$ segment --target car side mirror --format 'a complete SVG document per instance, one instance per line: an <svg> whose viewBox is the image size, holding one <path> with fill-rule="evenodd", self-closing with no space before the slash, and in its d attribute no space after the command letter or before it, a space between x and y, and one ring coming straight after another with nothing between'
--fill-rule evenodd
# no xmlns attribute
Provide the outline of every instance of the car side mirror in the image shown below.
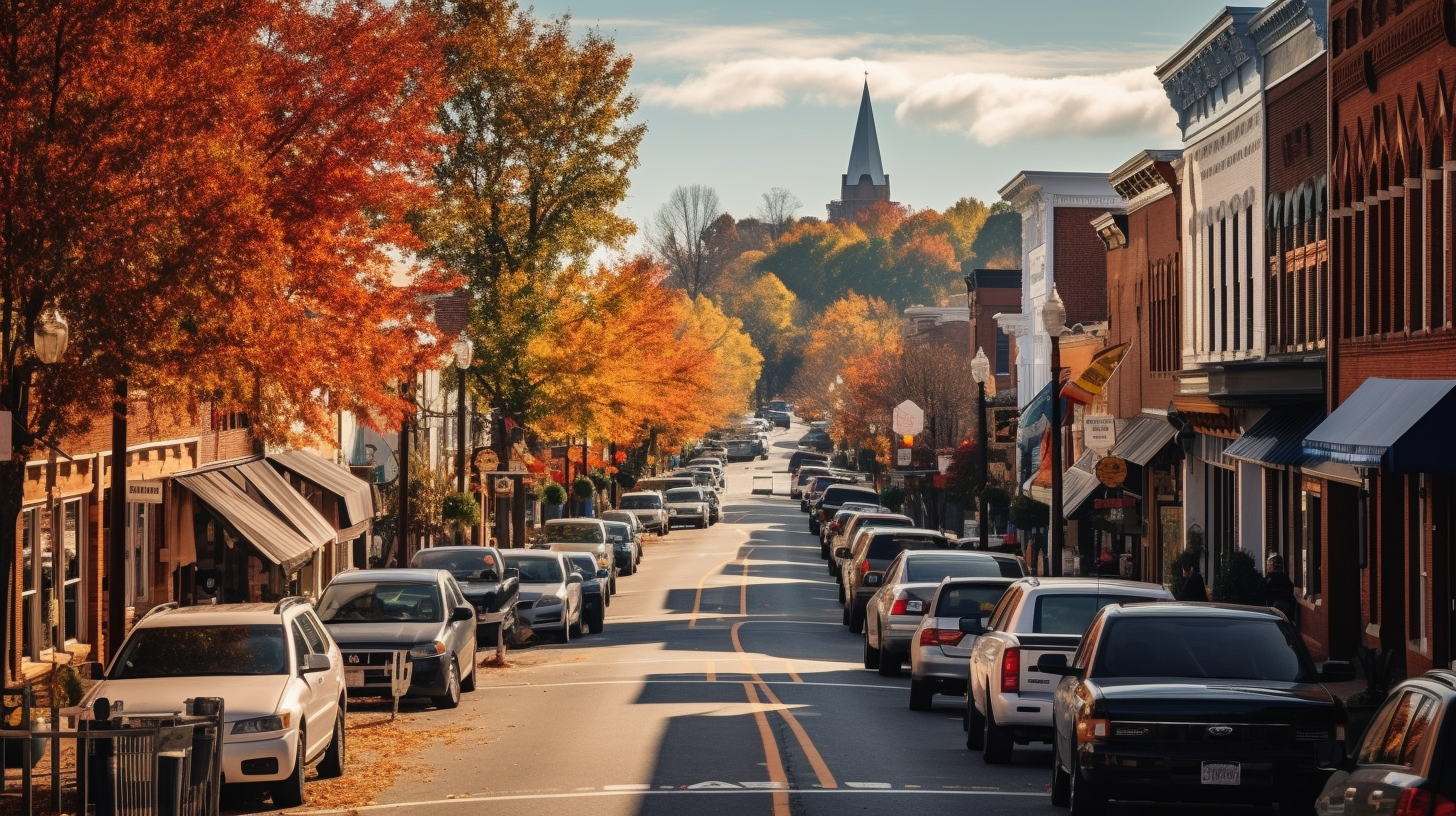
<svg viewBox="0 0 1456 816"><path fill-rule="evenodd" d="M305 659L302 673L312 673L328 671L332 668L332 663L331 659L328 655L322 654L310 653Z"/></svg>
<svg viewBox="0 0 1456 816"><path fill-rule="evenodd" d="M1340 683L1352 681L1356 678L1355 668L1350 661L1340 660L1328 660L1319 665L1319 675L1321 682L1332 683Z"/></svg>
<svg viewBox="0 0 1456 816"><path fill-rule="evenodd" d="M461 622L474 620L476 616L475 608L465 605L461 605L453 608L450 617L450 622Z"/></svg>
<svg viewBox="0 0 1456 816"><path fill-rule="evenodd" d="M840 547L835 549L834 554L836 558L843 559L848 559L851 555L850 551L848 547Z"/></svg>
<svg viewBox="0 0 1456 816"><path fill-rule="evenodd" d="M959 619L958 626L959 630L964 634L978 636L985 633L986 629L983 616L978 615L964 616Z"/></svg>
<svg viewBox="0 0 1456 816"><path fill-rule="evenodd" d="M520 575L520 572L518 568L511 568L507 567L505 571L506 578L514 578L519 579Z"/></svg>
<svg viewBox="0 0 1456 816"><path fill-rule="evenodd" d="M598 569L595 574L596 579L607 579L611 576L607 569Z"/></svg>
<svg viewBox="0 0 1456 816"><path fill-rule="evenodd" d="M581 584L583 581L582 575L578 572L574 572L567 576L566 583L569 584Z"/></svg>
<svg viewBox="0 0 1456 816"><path fill-rule="evenodd" d="M877 587L883 585L884 578L883 574L870 572L864 575L863 580L863 586L868 587Z"/></svg>
<svg viewBox="0 0 1456 816"><path fill-rule="evenodd" d="M1036 666L1037 672L1061 676L1068 676L1081 677L1081 670L1068 665L1067 656L1061 653L1043 654L1038 660Z"/></svg>

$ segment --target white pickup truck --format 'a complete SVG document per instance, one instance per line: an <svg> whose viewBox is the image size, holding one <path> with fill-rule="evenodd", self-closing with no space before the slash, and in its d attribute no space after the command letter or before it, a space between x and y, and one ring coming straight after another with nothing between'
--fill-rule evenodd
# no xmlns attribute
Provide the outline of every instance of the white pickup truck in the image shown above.
<svg viewBox="0 0 1456 816"><path fill-rule="evenodd" d="M1120 579L1076 578L1024 578L1010 585L988 620L961 618L961 631L977 636L970 658L966 713L967 749L982 751L986 764L1009 763L1014 745L1051 741L1053 734L1053 697L1059 677L1040 673L1035 667L1043 654L1065 654L1069 663L1096 611L1107 605L1174 600L1166 587Z"/></svg>

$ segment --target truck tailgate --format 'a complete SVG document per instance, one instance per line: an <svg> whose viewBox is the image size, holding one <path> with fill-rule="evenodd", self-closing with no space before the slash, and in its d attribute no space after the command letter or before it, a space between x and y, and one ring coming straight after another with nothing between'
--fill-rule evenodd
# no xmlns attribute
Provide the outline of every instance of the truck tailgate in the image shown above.
<svg viewBox="0 0 1456 816"><path fill-rule="evenodd" d="M1065 654L1069 662L1080 644L1081 635L1043 635L1018 635L1020 650L1020 693L1025 694L1029 693L1050 695L1060 679L1057 675L1043 674L1035 669L1040 656L1048 654Z"/></svg>

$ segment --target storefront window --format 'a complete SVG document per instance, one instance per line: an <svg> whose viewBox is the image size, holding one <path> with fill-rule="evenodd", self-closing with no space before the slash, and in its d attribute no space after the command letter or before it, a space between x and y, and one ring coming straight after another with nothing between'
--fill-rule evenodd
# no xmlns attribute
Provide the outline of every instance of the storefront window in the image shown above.
<svg viewBox="0 0 1456 816"><path fill-rule="evenodd" d="M1293 560L1298 573L1291 578L1307 598L1319 595L1321 584L1321 522L1322 496L1317 484L1306 482L1301 493L1301 534L1298 541L1300 551Z"/></svg>
<svg viewBox="0 0 1456 816"><path fill-rule="evenodd" d="M82 571L81 549L84 544L84 527L81 522L82 501L74 500L62 504L62 527L63 531L62 550L62 607L64 639L68 642L78 641L81 637L82 604L81 599Z"/></svg>
<svg viewBox="0 0 1456 816"><path fill-rule="evenodd" d="M127 604L133 606L146 603L149 598L149 567L150 555L148 544L150 538L151 504L128 502L127 543Z"/></svg>

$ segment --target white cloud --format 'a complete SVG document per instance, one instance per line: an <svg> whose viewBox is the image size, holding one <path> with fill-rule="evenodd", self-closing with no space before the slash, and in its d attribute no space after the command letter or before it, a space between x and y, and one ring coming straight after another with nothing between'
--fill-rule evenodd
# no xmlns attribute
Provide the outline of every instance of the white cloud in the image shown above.
<svg viewBox="0 0 1456 816"><path fill-rule="evenodd" d="M1058 51L1007 48L962 37L847 35L821 33L811 27L672 27L644 24L622 42L651 79L637 86L646 104L716 115L802 103L848 107L858 104L860 85L867 71L876 101L896 103L895 116L902 125L959 134L985 145L999 144L1018 137L1075 137L1136 133L1176 135L1174 115L1151 68L1158 55L1128 51Z"/></svg>

